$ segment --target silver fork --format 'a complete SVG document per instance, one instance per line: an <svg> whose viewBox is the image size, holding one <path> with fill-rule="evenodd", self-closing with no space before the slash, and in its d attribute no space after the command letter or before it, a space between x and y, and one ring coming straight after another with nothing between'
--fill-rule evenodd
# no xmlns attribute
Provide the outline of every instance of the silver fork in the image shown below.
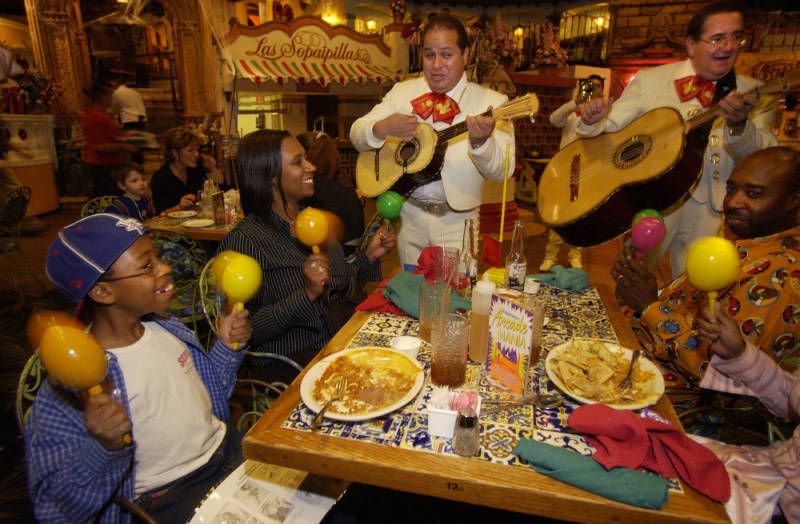
<svg viewBox="0 0 800 524"><path fill-rule="evenodd" d="M318 428L321 424L325 414L331 403L340 399L343 397L346 390L347 382L346 377L340 377L334 385L334 390L332 395L312 420L310 425L312 429Z"/></svg>
<svg viewBox="0 0 800 524"><path fill-rule="evenodd" d="M641 350L639 349L633 351L628 371L624 379L620 382L619 387L621 389L630 389L632 385L632 373L634 369L636 362L640 356Z"/></svg>

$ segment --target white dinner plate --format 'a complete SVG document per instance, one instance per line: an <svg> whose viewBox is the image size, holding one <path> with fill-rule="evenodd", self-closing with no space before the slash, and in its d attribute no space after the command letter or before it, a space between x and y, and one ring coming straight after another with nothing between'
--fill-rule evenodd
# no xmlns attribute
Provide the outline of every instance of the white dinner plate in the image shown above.
<svg viewBox="0 0 800 524"><path fill-rule="evenodd" d="M198 218L194 219L189 219L184 221L181 225L191 228L202 228L210 226L214 224L214 220L209 218Z"/></svg>
<svg viewBox="0 0 800 524"><path fill-rule="evenodd" d="M665 387L662 374L656 365L641 354L638 360L640 368L644 371L652 373L653 377L645 387L641 396L634 401L623 403L605 403L609 406L617 409L636 410L656 403L664 393ZM552 349L548 352L545 364L546 372L550 380L562 391L579 402L586 404L598 403L600 401L583 397L575 392L567 385L562 382L558 375L553 369L555 359L573 343L567 342ZM602 342L608 350L614 353L622 353L625 359L630 361L632 350L607 342Z"/></svg>
<svg viewBox="0 0 800 524"><path fill-rule="evenodd" d="M406 354L389 348L375 348L398 354L412 362L415 367L420 368L415 380L411 387L399 400L392 404L378 409L352 414L344 414L333 412L329 409L323 416L329 419L348 422L364 421L390 413L402 407L415 398L424 383L424 371L414 359L410 359ZM322 407L322 403L318 402L314 397L313 392L315 384L332 362L342 356L352 352L370 351L374 348L360 347L344 350L328 356L316 363L303 377L300 387L300 395L302 400L313 412L318 413Z"/></svg>
<svg viewBox="0 0 800 524"><path fill-rule="evenodd" d="M167 213L167 216L171 218L181 219L185 219L193 217L197 215L197 211L191 210L180 210L178 211L174 211Z"/></svg>

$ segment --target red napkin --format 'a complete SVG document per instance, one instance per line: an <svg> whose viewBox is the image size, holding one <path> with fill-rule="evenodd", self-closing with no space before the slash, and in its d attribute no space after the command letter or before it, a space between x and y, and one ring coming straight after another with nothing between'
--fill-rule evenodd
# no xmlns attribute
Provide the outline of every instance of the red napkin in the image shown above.
<svg viewBox="0 0 800 524"><path fill-rule="evenodd" d="M720 460L708 449L690 439L680 430L668 424L641 417L631 411L614 409L604 404L591 404L581 406L570 415L568 421L569 426L584 435L596 450L592 457L605 468L624 467L635 469L644 468L667 478L678 476L695 489L716 501L725 502L730 498L730 486L728 474Z"/></svg>
<svg viewBox="0 0 800 524"><path fill-rule="evenodd" d="M383 280L375 291L369 295L366 299L356 306L356 310L360 310L382 312L403 316L408 316L405 312L396 306L382 295L382 291L393 276L390 276ZM436 254L439 248L434 246L430 246L423 249L419 255L416 268L412 274L423 274L426 281L431 282L435 277L435 260Z"/></svg>

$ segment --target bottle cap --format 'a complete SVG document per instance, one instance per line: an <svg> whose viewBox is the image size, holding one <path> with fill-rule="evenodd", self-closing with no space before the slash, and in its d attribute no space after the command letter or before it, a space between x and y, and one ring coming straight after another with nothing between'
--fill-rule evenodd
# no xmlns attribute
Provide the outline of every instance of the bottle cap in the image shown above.
<svg viewBox="0 0 800 524"><path fill-rule="evenodd" d="M457 426L463 428L472 428L476 426L478 422L478 418L476 413L474 409L467 407L466 408L462 408L458 411L458 415L456 423Z"/></svg>

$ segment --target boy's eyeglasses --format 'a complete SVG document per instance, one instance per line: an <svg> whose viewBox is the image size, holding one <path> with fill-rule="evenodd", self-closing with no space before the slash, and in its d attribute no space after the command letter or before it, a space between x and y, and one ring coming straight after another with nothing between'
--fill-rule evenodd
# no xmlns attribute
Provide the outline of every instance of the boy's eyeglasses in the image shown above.
<svg viewBox="0 0 800 524"><path fill-rule="evenodd" d="M736 33L732 34L713 35L710 39L697 38L698 40L707 44L716 49L726 45L731 41L737 48L743 48L747 43L747 37L740 33Z"/></svg>
<svg viewBox="0 0 800 524"><path fill-rule="evenodd" d="M144 266L144 271L135 274L117 277L106 278L102 277L98 280L104 282L111 282L134 278L145 276L153 276L155 273L155 263L151 262Z"/></svg>

